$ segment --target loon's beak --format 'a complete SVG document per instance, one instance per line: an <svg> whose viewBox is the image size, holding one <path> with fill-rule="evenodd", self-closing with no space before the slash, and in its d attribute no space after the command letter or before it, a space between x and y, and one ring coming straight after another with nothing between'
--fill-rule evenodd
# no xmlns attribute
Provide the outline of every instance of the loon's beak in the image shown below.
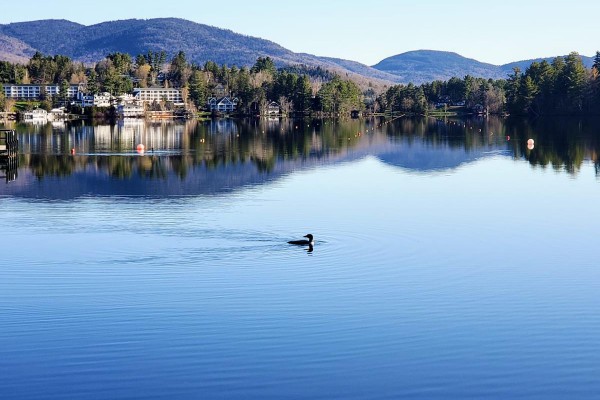
<svg viewBox="0 0 600 400"><path fill-rule="evenodd" d="M304 235L303 237L308 238L309 236L308 235Z"/></svg>

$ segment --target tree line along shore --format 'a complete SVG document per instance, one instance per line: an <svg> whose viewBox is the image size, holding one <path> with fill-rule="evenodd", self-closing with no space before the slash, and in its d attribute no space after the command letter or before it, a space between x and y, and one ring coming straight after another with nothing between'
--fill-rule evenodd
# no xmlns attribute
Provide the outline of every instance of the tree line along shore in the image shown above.
<svg viewBox="0 0 600 400"><path fill-rule="evenodd" d="M92 64L79 63L63 55L46 56L38 52L25 65L0 60L0 109L6 113L40 108L48 110L61 106L75 114L113 116L117 102L141 102L147 111L177 111L181 114L198 115L220 112L220 100L227 99L230 105L224 109L228 114L247 115L263 115L268 114L300 116L308 115L345 116L363 113L433 115L473 114L550 115L600 115L600 52L597 53L591 70L584 66L580 56L574 52L565 57L557 57L551 62L533 62L524 72L517 68L505 79L494 80L469 76L415 85L394 85L383 87L353 81L321 68L298 65L278 68L270 57L259 57L251 68L222 65L209 61L201 65L190 63L181 50L168 60L166 52L149 52L133 57L124 53L111 53L102 61ZM144 100L131 96L133 91L158 89L176 89L177 100L165 97ZM41 85L42 90L33 97L20 97L7 89L15 85ZM95 106L94 97L109 96L114 101L104 107ZM55 85L53 93L43 90L45 85ZM77 85L77 97L69 88Z"/></svg>

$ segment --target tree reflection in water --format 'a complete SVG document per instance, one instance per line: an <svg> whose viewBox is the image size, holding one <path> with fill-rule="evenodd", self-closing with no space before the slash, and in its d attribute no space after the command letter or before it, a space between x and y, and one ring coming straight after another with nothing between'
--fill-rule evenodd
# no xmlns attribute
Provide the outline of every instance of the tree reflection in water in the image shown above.
<svg viewBox="0 0 600 400"><path fill-rule="evenodd" d="M7 127L17 129L21 148L19 169L31 171L39 180L47 176L62 177L86 170L104 171L108 176L117 179L130 179L134 176L145 179L158 180L165 179L172 173L181 179L186 179L192 169L216 170L224 166L253 166L257 172L268 174L289 163L292 170L307 165L334 162L350 155L375 155L401 143L404 148L418 144L430 148L444 148L465 153L498 151L507 152L517 159L524 159L534 166L549 167L575 175L586 160L592 160L599 174L600 119L573 119L561 118L532 120L490 117L463 119L403 118L390 122L383 119L353 120L322 120L260 119L244 120L220 119L211 121L153 122L141 120L123 121L116 125L90 125L79 121L71 124L15 125ZM144 144L149 151L141 155L134 152L138 143ZM535 147L528 150L526 141L530 138L535 139Z"/></svg>

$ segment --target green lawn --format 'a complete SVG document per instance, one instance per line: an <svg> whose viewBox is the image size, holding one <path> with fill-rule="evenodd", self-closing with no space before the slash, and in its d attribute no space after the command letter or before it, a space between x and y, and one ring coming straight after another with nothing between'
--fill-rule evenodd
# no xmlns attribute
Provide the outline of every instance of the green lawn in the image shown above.
<svg viewBox="0 0 600 400"><path fill-rule="evenodd" d="M27 106L31 106L34 108L32 109L39 108L41 102L35 101L17 101L14 108L16 112L24 111L29 107Z"/></svg>
<svg viewBox="0 0 600 400"><path fill-rule="evenodd" d="M432 109L428 110L428 115L433 116L452 116L468 114L469 110L464 106L448 106L446 109L442 108Z"/></svg>

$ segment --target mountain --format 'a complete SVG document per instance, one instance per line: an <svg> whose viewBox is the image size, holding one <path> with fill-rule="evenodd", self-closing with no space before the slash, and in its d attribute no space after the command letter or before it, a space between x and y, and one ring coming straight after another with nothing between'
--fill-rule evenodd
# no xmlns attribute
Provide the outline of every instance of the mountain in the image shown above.
<svg viewBox="0 0 600 400"><path fill-rule="evenodd" d="M26 62L37 50L48 55L61 54L83 62L98 62L111 52L125 52L133 56L151 51L166 51L169 57L181 49L190 61L200 64L210 60L220 64L243 66L252 66L258 57L270 56L279 67L300 64L310 67L320 67L355 80L364 88L369 86L382 87L389 84L411 82L418 84L439 79L443 80L468 75L495 79L506 78L516 65L523 70L533 61L541 61L542 59L520 61L499 66L467 58L455 53L430 50L411 51L387 58L372 67L353 61L293 52L269 40L239 34L232 31L177 18L135 19L112 21L87 26L65 20L43 20L0 25L0 59L15 62ZM588 68L593 62L591 57L582 57Z"/></svg>
<svg viewBox="0 0 600 400"><path fill-rule="evenodd" d="M47 54L62 54L67 55L66 51L76 42L79 35L79 30L85 26L64 20L44 20L38 21L15 23L4 25L0 25L0 34L15 38L24 43L31 48Z"/></svg>
<svg viewBox="0 0 600 400"><path fill-rule="evenodd" d="M463 77L467 75L478 77L497 79L503 79L513 72L513 68L517 67L524 71L533 62L540 62L544 60L551 62L555 57L524 60L502 65L493 65L464 57L456 53L431 50L419 50L402 53L385 59L376 64L373 68L396 76L399 81L405 83L411 82L417 84L439 80L447 80L453 77ZM581 56L585 66L591 68L593 61L592 57Z"/></svg>
<svg viewBox="0 0 600 400"><path fill-rule="evenodd" d="M170 54L182 49L192 61L201 62L209 59L221 63L246 65L255 61L257 52L272 55L278 59L283 58L291 52L272 42L240 35L230 31L199 24L184 20L171 18L143 20L134 19L105 22L89 26L81 25L63 20L47 20L0 25L0 32L18 39L45 54L62 54L81 61L90 62L99 61L109 53L118 51L135 55L145 53L149 50L158 51L163 50Z"/></svg>
<svg viewBox="0 0 600 400"><path fill-rule="evenodd" d="M317 57L321 60L329 64L333 64L338 66L344 69L355 73L359 75L373 77L377 79L385 80L395 82L401 82L398 76L393 74L370 67L355 61L346 60L342 59L326 57Z"/></svg>
<svg viewBox="0 0 600 400"><path fill-rule="evenodd" d="M372 67L372 68L398 76L401 82L411 82L418 84L435 80L446 80L452 77L463 77L467 75L497 79L505 77L499 67L494 65L480 62L476 60L463 57L456 53L430 50L419 50L404 53L387 58Z"/></svg>
<svg viewBox="0 0 600 400"><path fill-rule="evenodd" d="M520 61L514 62L500 66L501 70L507 75L513 72L513 68L518 67L521 71L525 71L533 62L538 62L546 61L549 63L551 63L555 57L550 57L546 58L540 58ZM587 68L591 68L594 62L594 58L586 56L581 56L583 63Z"/></svg>
<svg viewBox="0 0 600 400"><path fill-rule="evenodd" d="M9 61L15 63L26 63L36 51L22 41L13 37L7 36L0 33L0 60L4 60Z"/></svg>
<svg viewBox="0 0 600 400"><path fill-rule="evenodd" d="M190 61L200 64L210 60L220 64L243 66L252 66L259 56L272 58L278 66L301 64L313 67L321 67L366 83L371 80L376 84L389 84L397 80L395 76L374 69L366 65L351 61L323 58L308 54L295 53L271 41L236 33L232 31L175 18L146 19L133 19L105 22L89 26L82 25L64 20L46 20L0 25L0 40L8 41L12 40L24 47L20 51L17 45L6 46L0 41L0 58L5 59L39 51L45 54L61 54L83 62L98 62L111 52L129 53L133 56L151 51L165 51L170 57L180 50L184 51Z"/></svg>

